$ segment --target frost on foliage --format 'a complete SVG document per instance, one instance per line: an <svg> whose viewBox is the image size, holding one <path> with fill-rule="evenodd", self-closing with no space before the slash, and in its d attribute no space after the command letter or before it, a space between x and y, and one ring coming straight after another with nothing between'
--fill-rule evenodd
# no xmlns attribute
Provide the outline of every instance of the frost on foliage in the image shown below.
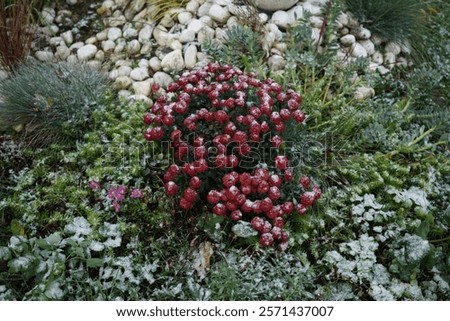
<svg viewBox="0 0 450 321"><path fill-rule="evenodd" d="M246 238L258 235L258 232L254 229L252 227L250 223L245 221L240 221L232 227L232 230L234 234L239 237Z"/></svg>
<svg viewBox="0 0 450 321"><path fill-rule="evenodd" d="M55 281L52 281L48 286L45 292L45 296L50 299L56 300L60 300L63 298L64 292L61 290L59 282Z"/></svg>
<svg viewBox="0 0 450 321"><path fill-rule="evenodd" d="M93 251L97 252L102 251L105 247L106 246L102 243L97 241L92 241L90 245L90 249Z"/></svg>
<svg viewBox="0 0 450 321"><path fill-rule="evenodd" d="M395 195L394 199L397 203L401 203L408 207L410 207L414 204L420 207L424 210L428 210L430 203L427 198L427 193L423 190L417 187L413 186L406 190L401 191L394 189L388 189L388 193Z"/></svg>
<svg viewBox="0 0 450 321"><path fill-rule="evenodd" d="M397 248L394 252L394 256L398 262L402 265L419 264L422 259L428 254L430 250L430 246L429 242L416 235L406 234L402 239L398 240L397 244Z"/></svg>
<svg viewBox="0 0 450 321"><path fill-rule="evenodd" d="M352 214L355 215L355 221L358 225L363 222L371 222L373 221L378 222L382 222L386 219L394 214L394 212L388 211L382 211L383 205L377 202L373 194L365 194L363 197L357 196L352 199L353 202L359 202L352 207Z"/></svg>
<svg viewBox="0 0 450 321"><path fill-rule="evenodd" d="M202 242L199 246L199 250L194 253L194 261L193 266L194 268L197 272L201 280L202 279L206 276L207 269L208 271L210 267L210 259L214 252L213 249L211 242L207 241L204 241L206 242Z"/></svg>
<svg viewBox="0 0 450 321"><path fill-rule="evenodd" d="M113 247L111 248L119 247L121 244L122 239L121 236L118 225L105 222L103 227L99 231L101 235L102 235L108 238L107 239L103 244L107 247Z"/></svg>
<svg viewBox="0 0 450 321"><path fill-rule="evenodd" d="M372 281L374 278L374 267L376 264L376 257L375 252L378 248L378 244L373 237L369 237L367 234L363 234L358 240L341 244L340 249L340 253L336 251L330 251L325 254L325 260L337 267L337 273L343 277L349 279L353 282L361 282L365 280Z"/></svg>
<svg viewBox="0 0 450 321"><path fill-rule="evenodd" d="M381 285L375 284L371 286L369 293L372 297L374 299L378 301L392 301L395 299L391 292L383 286Z"/></svg>
<svg viewBox="0 0 450 321"><path fill-rule="evenodd" d="M89 223L85 218L81 217L77 217L75 218L74 218L73 222L67 225L66 226L64 230L68 233L73 235L71 238L76 241L82 241L84 238L80 236L85 236L89 235L92 231L92 229Z"/></svg>
<svg viewBox="0 0 450 321"><path fill-rule="evenodd" d="M36 257L30 254L26 254L25 256L22 256L12 260L8 264L10 268L13 273L17 273L25 271L29 268L30 268L31 264L35 262Z"/></svg>

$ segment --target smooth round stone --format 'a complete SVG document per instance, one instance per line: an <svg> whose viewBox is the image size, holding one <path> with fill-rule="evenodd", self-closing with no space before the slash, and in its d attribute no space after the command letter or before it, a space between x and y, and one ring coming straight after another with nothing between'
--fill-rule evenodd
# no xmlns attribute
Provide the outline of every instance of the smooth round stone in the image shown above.
<svg viewBox="0 0 450 321"><path fill-rule="evenodd" d="M384 61L383 54L381 52L377 51L376 52L375 51L371 57L371 60L375 63L379 65L382 65Z"/></svg>
<svg viewBox="0 0 450 321"><path fill-rule="evenodd" d="M197 33L206 25L203 22L197 19L193 19L189 24L187 28L187 30L191 30L195 32L196 33Z"/></svg>
<svg viewBox="0 0 450 321"><path fill-rule="evenodd" d="M60 44L64 44L64 41L62 37L53 37L51 38L50 38L49 42L50 46L56 47L57 46L62 45Z"/></svg>
<svg viewBox="0 0 450 321"><path fill-rule="evenodd" d="M171 76L164 72L158 71L153 75L153 79L155 84L159 84L161 87L166 88L169 84L173 82L173 78Z"/></svg>
<svg viewBox="0 0 450 321"><path fill-rule="evenodd" d="M359 40L365 40L370 39L371 35L371 33L368 29L364 28L358 28L355 34L356 38Z"/></svg>
<svg viewBox="0 0 450 321"><path fill-rule="evenodd" d="M290 8L298 2L298 0L255 0L255 3L258 8L264 10L269 11L286 10Z"/></svg>
<svg viewBox="0 0 450 321"><path fill-rule="evenodd" d="M360 44L359 43L355 43L352 47L352 51L351 52L352 56L358 58L362 57L366 57L368 56L367 52L364 47Z"/></svg>
<svg viewBox="0 0 450 321"><path fill-rule="evenodd" d="M142 81L134 82L132 85L133 90L136 96L137 95L149 96L151 91L151 86L153 82L154 81L148 80L144 81Z"/></svg>
<svg viewBox="0 0 450 321"><path fill-rule="evenodd" d="M125 76L118 76L115 80L113 86L117 89L127 89L131 86L132 82L132 81L129 77Z"/></svg>
<svg viewBox="0 0 450 321"><path fill-rule="evenodd" d="M85 64L93 70L100 70L102 67L102 62L97 60L93 60L89 61Z"/></svg>
<svg viewBox="0 0 450 321"><path fill-rule="evenodd" d="M101 31L96 34L96 38L100 41L103 41L107 39L108 31L109 30L103 30Z"/></svg>
<svg viewBox="0 0 450 321"><path fill-rule="evenodd" d="M340 38L340 40L339 40L342 45L348 47L352 45L356 42L356 39L354 35L348 34Z"/></svg>
<svg viewBox="0 0 450 321"><path fill-rule="evenodd" d="M149 61L146 59L140 59L139 63L138 64L139 67L148 68L149 66Z"/></svg>
<svg viewBox="0 0 450 321"><path fill-rule="evenodd" d="M91 59L94 57L98 50L96 46L92 44L89 44L82 47L77 50L77 56L80 61L86 61Z"/></svg>
<svg viewBox="0 0 450 321"><path fill-rule="evenodd" d="M375 46L372 41L368 40L360 40L359 42L364 48L369 56L374 54L375 52Z"/></svg>
<svg viewBox="0 0 450 321"><path fill-rule="evenodd" d="M193 18L192 12L186 11L178 14L177 18L180 24L185 25L187 25Z"/></svg>
<svg viewBox="0 0 450 321"><path fill-rule="evenodd" d="M179 37L179 41L182 43L186 43L194 41L196 36L196 33L192 30L190 30L186 29L182 31Z"/></svg>
<svg viewBox="0 0 450 321"><path fill-rule="evenodd" d="M285 59L281 56L277 55L272 55L268 60L268 64L270 68L270 70L276 71L281 70L285 67L286 63Z"/></svg>
<svg viewBox="0 0 450 321"><path fill-rule="evenodd" d="M387 52L391 52L395 55L399 55L401 51L401 47L397 44L393 42L388 42L385 47L385 49Z"/></svg>
<svg viewBox="0 0 450 321"><path fill-rule="evenodd" d="M122 37L122 33L121 29L114 27L110 28L109 28L107 36L109 40L114 41Z"/></svg>
<svg viewBox="0 0 450 321"><path fill-rule="evenodd" d="M118 76L130 76L132 69L131 67L127 66L121 66L117 69L118 73Z"/></svg>
<svg viewBox="0 0 450 321"><path fill-rule="evenodd" d="M35 53L35 57L40 61L45 62L49 62L53 60L54 56L55 55L51 52L47 51L38 51Z"/></svg>
<svg viewBox="0 0 450 321"><path fill-rule="evenodd" d="M138 40L135 39L126 44L126 50L129 55L134 55L139 53L141 49L141 45Z"/></svg>
<svg viewBox="0 0 450 321"><path fill-rule="evenodd" d="M373 88L369 87L362 86L357 88L355 93L354 95L354 99L359 100L364 100L369 98L375 95L375 92Z"/></svg>
<svg viewBox="0 0 450 321"><path fill-rule="evenodd" d="M217 4L213 4L210 8L209 12L209 16L215 21L221 24L227 23L226 22L230 16L230 15L229 11L225 8Z"/></svg>
<svg viewBox="0 0 450 321"><path fill-rule="evenodd" d="M186 5L186 10L191 13L194 14L196 14L199 8L200 4L195 0L190 0Z"/></svg>
<svg viewBox="0 0 450 321"><path fill-rule="evenodd" d="M180 49L176 49L169 53L162 59L161 64L163 70L167 72L168 71L178 71L183 70L185 66L181 50Z"/></svg>
<svg viewBox="0 0 450 321"><path fill-rule="evenodd" d="M272 15L271 22L276 25L283 29L286 29L289 25L293 23L294 21L290 15L285 11L278 10L280 11L277 11Z"/></svg>
<svg viewBox="0 0 450 321"><path fill-rule="evenodd" d="M66 44L70 46L73 43L74 39L73 34L71 30L67 30L69 31L64 32L60 35Z"/></svg>
<svg viewBox="0 0 450 321"><path fill-rule="evenodd" d="M133 69L130 74L130 76L133 80L140 81L141 81L149 77L148 69L146 68L145 68L140 67Z"/></svg>
<svg viewBox="0 0 450 321"><path fill-rule="evenodd" d="M303 7L305 12L308 12L312 14L313 15L320 15L322 11L322 9L320 7L308 2L304 2L306 3L303 3Z"/></svg>
<svg viewBox="0 0 450 321"><path fill-rule="evenodd" d="M161 69L161 63L160 59L156 57L152 57L149 61L149 67L155 72L160 71Z"/></svg>
<svg viewBox="0 0 450 321"><path fill-rule="evenodd" d="M67 62L71 64L75 64L79 62L79 61L76 55L72 54L67 58Z"/></svg>
<svg viewBox="0 0 450 321"><path fill-rule="evenodd" d="M185 68L190 69L194 67L197 62L197 53L198 51L196 46L194 45L189 45L185 50L184 54L184 58Z"/></svg>
<svg viewBox="0 0 450 321"><path fill-rule="evenodd" d="M197 11L197 16L200 17L207 16L212 5L212 3L208 2L206 2L202 4Z"/></svg>
<svg viewBox="0 0 450 321"><path fill-rule="evenodd" d="M70 49L65 46L60 46L56 48L56 50L55 54L56 58L60 59L61 60L66 60L70 55Z"/></svg>
<svg viewBox="0 0 450 321"><path fill-rule="evenodd" d="M390 69L394 67L396 62L396 58L394 53L388 51L388 52L385 53L384 58L384 64Z"/></svg>
<svg viewBox="0 0 450 321"><path fill-rule="evenodd" d="M143 42L151 39L153 31L153 26L147 24L139 31L138 35L138 39L141 43Z"/></svg>
<svg viewBox="0 0 450 321"><path fill-rule="evenodd" d="M103 50L99 50L95 55L95 60L103 62L105 59L105 54Z"/></svg>
<svg viewBox="0 0 450 321"><path fill-rule="evenodd" d="M136 38L138 34L137 30L133 28L128 28L123 31L123 37L127 39Z"/></svg>
<svg viewBox="0 0 450 321"><path fill-rule="evenodd" d="M102 48L104 52L113 52L115 48L116 44L111 40L107 40L102 43Z"/></svg>

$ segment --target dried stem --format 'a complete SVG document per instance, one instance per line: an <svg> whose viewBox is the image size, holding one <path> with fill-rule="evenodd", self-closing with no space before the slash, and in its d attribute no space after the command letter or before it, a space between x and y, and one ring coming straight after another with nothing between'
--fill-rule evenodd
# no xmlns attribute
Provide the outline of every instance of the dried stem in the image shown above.
<svg viewBox="0 0 450 321"><path fill-rule="evenodd" d="M19 63L25 59L29 52L34 35L34 33L29 23L32 12L32 6L33 0L17 0L8 5L7 0L0 0L0 67L3 67L12 72Z"/></svg>

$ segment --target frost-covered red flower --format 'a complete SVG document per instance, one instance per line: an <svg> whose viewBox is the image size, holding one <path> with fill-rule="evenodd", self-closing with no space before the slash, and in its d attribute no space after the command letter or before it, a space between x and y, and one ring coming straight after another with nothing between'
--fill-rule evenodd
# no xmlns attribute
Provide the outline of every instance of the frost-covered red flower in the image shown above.
<svg viewBox="0 0 450 321"><path fill-rule="evenodd" d="M300 106L303 98L293 90L284 88L272 79L259 80L254 73L245 73L228 65L224 66L217 63L211 63L204 67L183 73L165 89L151 87L155 97L153 106L144 114L144 122L147 127L143 136L150 141L168 141L174 160L162 176L166 193L177 200L178 205L182 210L201 209L205 206L216 215L226 217L235 222L246 221L258 232L261 246L278 245L282 250L287 248L287 233L283 228L285 222L295 210L301 214L321 196L321 188L315 187L310 191L309 177L294 181L294 169L289 167L289 157L281 153L284 132L288 123L303 123L306 117Z"/></svg>

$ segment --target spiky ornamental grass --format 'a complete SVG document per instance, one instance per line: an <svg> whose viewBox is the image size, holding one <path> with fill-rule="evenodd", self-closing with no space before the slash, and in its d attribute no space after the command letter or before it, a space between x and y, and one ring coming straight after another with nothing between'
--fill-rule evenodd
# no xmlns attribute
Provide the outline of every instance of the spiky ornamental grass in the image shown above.
<svg viewBox="0 0 450 321"><path fill-rule="evenodd" d="M431 0L427 1L423 0L342 0L345 7L364 27L370 30L373 34L402 45L409 45L412 49L411 57L417 61L424 61L429 60L427 53L427 48L432 41L433 35L429 26L429 21L428 16L433 4L440 2L437 0Z"/></svg>
<svg viewBox="0 0 450 321"><path fill-rule="evenodd" d="M150 10L151 18L155 21L159 21L168 13L170 14L171 9L181 8L185 7L188 2L188 0L147 0L147 2L152 10ZM141 0L136 0L139 1L143 1Z"/></svg>
<svg viewBox="0 0 450 321"><path fill-rule="evenodd" d="M106 78L98 72L93 70L86 65L61 62L56 64L40 63L35 62L22 65L15 69L13 75L0 83L0 95L3 100L0 104L0 129L6 130L14 126L22 134L25 141L32 145L44 146L56 142L66 141L80 137L90 127L90 116L93 110L102 106L104 96L108 83Z"/></svg>

